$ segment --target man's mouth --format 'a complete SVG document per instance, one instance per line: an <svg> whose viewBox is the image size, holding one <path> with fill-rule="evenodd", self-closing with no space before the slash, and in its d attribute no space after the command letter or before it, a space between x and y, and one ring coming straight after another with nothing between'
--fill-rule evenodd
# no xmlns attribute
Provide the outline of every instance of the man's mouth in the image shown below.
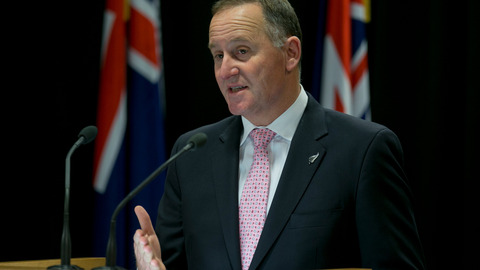
<svg viewBox="0 0 480 270"><path fill-rule="evenodd" d="M233 92L235 93L245 89L248 87L246 86L237 86L233 87L228 88Z"/></svg>

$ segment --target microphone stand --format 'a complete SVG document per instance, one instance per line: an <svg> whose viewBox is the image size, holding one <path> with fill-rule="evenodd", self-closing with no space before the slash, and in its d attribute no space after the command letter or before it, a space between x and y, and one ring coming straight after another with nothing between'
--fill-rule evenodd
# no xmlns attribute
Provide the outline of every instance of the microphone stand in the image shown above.
<svg viewBox="0 0 480 270"><path fill-rule="evenodd" d="M56 265L50 266L46 269L56 270L58 269L67 270L71 269L76 270L83 270L83 268L75 265L71 265L71 238L69 224L69 212L70 190L70 163L71 157L73 153L80 145L88 143L94 139L97 132L97 128L93 126L89 126L81 130L79 138L71 148L68 153L66 157L65 164L65 189L64 208L63 229L61 243L61 265Z"/></svg>
<svg viewBox="0 0 480 270"><path fill-rule="evenodd" d="M69 212L70 190L70 164L71 156L75 150L79 147L85 138L81 136L76 143L72 147L68 153L66 158L65 165L65 191L64 208L63 227L61 249L61 265L56 265L48 267L47 269L77 269L79 270L83 268L70 264L71 254L71 238L69 224Z"/></svg>
<svg viewBox="0 0 480 270"><path fill-rule="evenodd" d="M195 148L201 146L206 142L207 136L203 133L198 133L190 138L188 143L181 150L171 157L164 163L159 167L125 197L119 204L116 208L112 216L110 224L110 229L108 241L107 245L106 258L106 266L98 267L92 270L124 270L125 268L116 265L116 219L119 213L126 205L133 198L150 183L164 170L168 167L168 165L180 156L186 152Z"/></svg>

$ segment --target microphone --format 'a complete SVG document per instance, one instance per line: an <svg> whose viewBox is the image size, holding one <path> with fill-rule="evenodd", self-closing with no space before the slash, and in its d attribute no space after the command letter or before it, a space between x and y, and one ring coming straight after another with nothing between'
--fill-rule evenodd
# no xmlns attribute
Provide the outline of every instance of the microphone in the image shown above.
<svg viewBox="0 0 480 270"><path fill-rule="evenodd" d="M87 144L95 139L97 132L97 127L93 126L87 126L81 130L78 136L78 140L74 144L69 151L66 157L65 170L65 187L64 210L63 229L61 243L61 265L56 265L48 267L47 269L84 269L74 265L70 265L71 253L71 241L69 223L69 217L70 175L70 160L73 153L79 146L83 144Z"/></svg>
<svg viewBox="0 0 480 270"><path fill-rule="evenodd" d="M186 152L191 150L192 151L202 146L206 143L207 139L207 135L204 133L198 133L190 137L186 145L179 151L159 167L144 180L123 199L118 205L113 213L110 224L110 229L106 253L106 266L94 268L94 270L117 269L125 269L122 267L116 266L116 219L119 213L131 199L132 199L142 190L158 176L162 171L166 169L168 165Z"/></svg>

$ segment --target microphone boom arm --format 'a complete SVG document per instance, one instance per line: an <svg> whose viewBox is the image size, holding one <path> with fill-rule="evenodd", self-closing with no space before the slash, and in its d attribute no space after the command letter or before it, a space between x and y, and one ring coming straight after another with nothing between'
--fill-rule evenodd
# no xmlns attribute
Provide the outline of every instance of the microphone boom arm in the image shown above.
<svg viewBox="0 0 480 270"><path fill-rule="evenodd" d="M133 198L150 183L164 170L168 167L169 164L177 158L182 155L186 152L196 147L195 142L191 141L186 145L178 152L172 156L164 163L153 172L140 184L127 195L118 205L113 213L110 224L110 229L108 241L107 245L106 258L106 268L120 269L116 264L116 219L119 213L126 205Z"/></svg>
<svg viewBox="0 0 480 270"><path fill-rule="evenodd" d="M60 253L61 263L60 265L56 265L50 266L47 269L53 270L60 269L64 270L69 269L73 269L77 270L82 268L75 265L71 265L71 239L69 221L69 213L70 191L70 163L71 157L73 153L77 148L83 144L86 144L94 140L97 134L98 129L94 126L87 126L81 130L78 136L78 139L71 148L67 154L65 161L65 184L64 207L63 228L61 242L61 249Z"/></svg>
<svg viewBox="0 0 480 270"><path fill-rule="evenodd" d="M71 238L69 226L69 212L70 190L70 170L71 164L70 160L73 153L82 143L85 139L82 135L77 141L71 148L68 153L65 162L65 187L64 210L64 223L63 229L62 236L61 261L61 265L70 266L71 252Z"/></svg>

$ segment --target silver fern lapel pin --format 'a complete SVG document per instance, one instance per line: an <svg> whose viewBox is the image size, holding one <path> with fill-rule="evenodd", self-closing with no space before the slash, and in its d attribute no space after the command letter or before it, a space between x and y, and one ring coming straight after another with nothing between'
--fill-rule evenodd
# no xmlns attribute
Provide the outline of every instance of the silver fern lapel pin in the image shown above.
<svg viewBox="0 0 480 270"><path fill-rule="evenodd" d="M309 157L308 160L309 164L310 164L314 163L317 158L318 158L319 154L319 152L316 153L316 154Z"/></svg>

